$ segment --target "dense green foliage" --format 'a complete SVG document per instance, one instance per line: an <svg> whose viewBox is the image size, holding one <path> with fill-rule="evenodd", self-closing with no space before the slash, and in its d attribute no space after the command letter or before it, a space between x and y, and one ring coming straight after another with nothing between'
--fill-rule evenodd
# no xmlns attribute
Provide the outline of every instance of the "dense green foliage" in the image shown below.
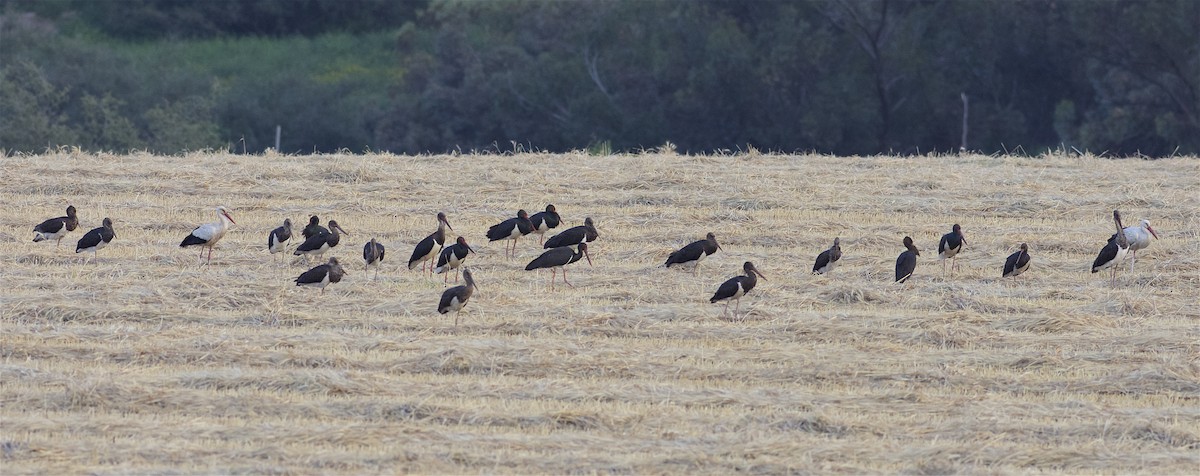
<svg viewBox="0 0 1200 476"><path fill-rule="evenodd" d="M1091 1L814 0L789 2L659 0L655 1L457 1L317 0L173 1L6 0L0 30L0 149L29 151L66 143L92 149L144 148L164 152L210 147L258 151L273 144L274 125L282 125L284 152L363 148L409 152L530 147L549 150L654 148L669 142L686 151L756 148L857 154L955 151L962 145L963 93L970 99L967 148L986 152L1064 148L1152 156L1200 153L1200 3L1192 0L1125 0Z"/></svg>

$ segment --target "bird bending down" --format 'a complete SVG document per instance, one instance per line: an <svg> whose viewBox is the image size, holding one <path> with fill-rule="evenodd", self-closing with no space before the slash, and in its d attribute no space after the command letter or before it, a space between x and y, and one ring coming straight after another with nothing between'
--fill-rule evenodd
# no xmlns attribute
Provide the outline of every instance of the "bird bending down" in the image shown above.
<svg viewBox="0 0 1200 476"><path fill-rule="evenodd" d="M375 267L375 275L374 279L378 281L378 276L379 268L385 256L385 247L377 242L376 238L372 238L369 242L364 245L363 254L363 258L365 263L364 268L365 273L371 266Z"/></svg>
<svg viewBox="0 0 1200 476"><path fill-rule="evenodd" d="M461 311L465 306L472 295L477 286L469 269L464 268L462 272L465 284L447 289L443 292L438 307L439 314L445 314L451 311L455 311L455 327L458 323Z"/></svg>
<svg viewBox="0 0 1200 476"><path fill-rule="evenodd" d="M954 224L951 232L942 236L939 242L938 252L938 256L943 265L942 275L944 279L946 272L946 265L945 260L951 260L950 270L951 276L957 266L956 259L957 254L961 252L966 242L966 241L959 224Z"/></svg>
<svg viewBox="0 0 1200 476"><path fill-rule="evenodd" d="M330 257L327 263L314 267L303 273L295 279L296 286L302 286L317 287L321 289L322 295L325 288L328 284L340 282L345 274L345 269L341 266L336 257Z"/></svg>
<svg viewBox="0 0 1200 476"><path fill-rule="evenodd" d="M446 240L446 228L453 230L443 212L437 213L438 229L420 241L416 246L408 263L408 269L412 270L419 264L422 268L423 273L427 262L430 275L433 271L434 260L444 248L444 244Z"/></svg>
<svg viewBox="0 0 1200 476"><path fill-rule="evenodd" d="M833 270L838 263L842 255L840 244L840 238L835 237L833 244L830 248L820 253L816 258L812 271L812 273L818 275L827 273Z"/></svg>
<svg viewBox="0 0 1200 476"><path fill-rule="evenodd" d="M599 234L594 225L592 218L586 217L583 225L570 228L546 240L543 245L543 249L549 249L566 246L571 246L585 242L592 242L598 238Z"/></svg>
<svg viewBox="0 0 1200 476"><path fill-rule="evenodd" d="M275 255L285 250L287 241L292 237L292 223L289 217L284 222L282 226L278 227L271 231L268 237L268 249L274 260Z"/></svg>
<svg viewBox="0 0 1200 476"><path fill-rule="evenodd" d="M66 216L53 218L44 221L33 228L35 235L32 242L38 242L52 240L56 240L56 248L61 246L61 241L69 231L74 231L78 225L77 213L75 206L69 205L66 209Z"/></svg>
<svg viewBox="0 0 1200 476"><path fill-rule="evenodd" d="M1002 277L1014 277L1023 273L1029 269L1031 260L1028 250L1028 244L1022 243L1019 248L1019 250L1008 257L1003 268Z"/></svg>
<svg viewBox="0 0 1200 476"><path fill-rule="evenodd" d="M77 243L76 253L92 251L94 263L99 250L105 248L115 237L112 220L107 217L103 219L102 226L91 230L84 235ZM86 255L84 260L86 264Z"/></svg>
<svg viewBox="0 0 1200 476"><path fill-rule="evenodd" d="M204 248L208 249L208 258L207 262L211 262L211 256L213 248L223 237L231 224L237 224L230 215L226 207L220 205L216 210L218 221L201 225L197 227L186 237L181 242L180 247L185 248L191 246L198 246L200 249L200 261L205 261L204 256Z"/></svg>
<svg viewBox="0 0 1200 476"><path fill-rule="evenodd" d="M506 242L506 258L515 256L517 239L523 236L533 232L535 228L526 211L524 210L519 210L516 218L510 218L500 223L489 228L487 235L489 241L512 240L512 250L510 255L508 245Z"/></svg>
<svg viewBox="0 0 1200 476"><path fill-rule="evenodd" d="M308 238L301 244L296 249L293 254L297 256L313 256L320 260L323 254L340 243L341 234L349 235L334 219L328 222L331 232L323 234L316 234Z"/></svg>
<svg viewBox="0 0 1200 476"><path fill-rule="evenodd" d="M1132 272L1136 259L1137 251L1149 247L1151 243L1151 238L1158 239L1156 231L1151 226L1149 220L1143 219L1138 226L1125 227L1123 230L1129 245L1129 252L1127 256L1130 261L1129 271Z"/></svg>
<svg viewBox="0 0 1200 476"><path fill-rule="evenodd" d="M561 224L561 219L554 205L548 204L543 212L536 213L529 218L534 227L533 232L539 234L539 245L543 245L545 238L544 233L549 230L557 227Z"/></svg>
<svg viewBox="0 0 1200 476"><path fill-rule="evenodd" d="M1116 231L1109 239L1107 243L1101 250L1094 262L1091 271L1093 273L1112 268L1110 285L1115 286L1115 278L1118 265L1128 252L1130 247L1129 241L1123 231L1120 215L1118 210L1114 210L1113 215Z"/></svg>
<svg viewBox="0 0 1200 476"><path fill-rule="evenodd" d="M695 241L672 253L668 256L665 265L669 269L672 265L684 265L691 264L693 267L694 275L698 273L698 268L702 260L707 256L713 254L721 248L716 239L714 233L709 232L704 240Z"/></svg>
<svg viewBox="0 0 1200 476"><path fill-rule="evenodd" d="M570 287L574 287L567 279L565 266L580 260L585 257L590 265L592 265L586 242L577 244L577 251L573 251L570 247L562 247L556 248L546 251L529 263L525 268L526 271L532 270L548 268L552 270L552 280L550 284L551 289L553 292L556 273L557 269L562 269L565 283Z"/></svg>
<svg viewBox="0 0 1200 476"><path fill-rule="evenodd" d="M437 264L436 273L441 274L446 273L444 279L444 283L448 283L448 271L453 269L457 270L462 264L470 253L474 253L474 251L467 243L464 237L459 236L454 244L446 248L440 253ZM456 282L458 282L458 273L456 272Z"/></svg>
<svg viewBox="0 0 1200 476"><path fill-rule="evenodd" d="M910 236L904 236L903 243L907 250L899 255L896 261L895 272L895 283L904 283L909 279L915 270L917 262L917 258L920 254L919 250L915 245Z"/></svg>
<svg viewBox="0 0 1200 476"><path fill-rule="evenodd" d="M721 284L718 289L710 299L710 303L715 303L724 300L726 304L721 317L727 316L729 300L733 298L737 303L733 318L736 319L740 310L740 298L751 290L756 286L758 277L767 278L763 274L756 269L752 262L748 261L743 264L744 275L735 277L728 280Z"/></svg>

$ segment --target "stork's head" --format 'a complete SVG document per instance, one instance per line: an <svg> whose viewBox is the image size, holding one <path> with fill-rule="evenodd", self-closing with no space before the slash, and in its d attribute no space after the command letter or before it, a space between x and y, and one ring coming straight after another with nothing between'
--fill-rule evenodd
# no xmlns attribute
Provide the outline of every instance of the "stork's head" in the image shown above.
<svg viewBox="0 0 1200 476"><path fill-rule="evenodd" d="M224 219L228 219L231 223L236 224L236 222L231 216L228 209L223 206L218 206L216 209L219 217L223 217Z"/></svg>

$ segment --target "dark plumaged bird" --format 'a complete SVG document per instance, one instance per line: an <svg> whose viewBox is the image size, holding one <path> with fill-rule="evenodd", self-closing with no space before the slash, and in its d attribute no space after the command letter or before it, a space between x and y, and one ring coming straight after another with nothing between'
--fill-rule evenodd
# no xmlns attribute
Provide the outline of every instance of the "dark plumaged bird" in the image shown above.
<svg viewBox="0 0 1200 476"><path fill-rule="evenodd" d="M1023 273L1029 269L1031 259L1028 253L1028 247L1026 243L1022 243L1019 250L1008 257L1004 265L1002 277L1014 277Z"/></svg>
<svg viewBox="0 0 1200 476"><path fill-rule="evenodd" d="M1107 269L1112 269L1111 285L1115 286L1115 277L1118 265L1129 251L1130 245L1126 235L1123 231L1119 211L1114 210L1113 213L1114 222L1116 226L1116 233L1110 237L1107 243L1102 249L1095 260L1092 267L1091 272L1094 273Z"/></svg>
<svg viewBox="0 0 1200 476"><path fill-rule="evenodd" d="M385 247L377 242L376 238L372 238L369 242L364 245L363 252L363 258L365 263L364 268L365 273L369 267L374 266L376 271L375 278L377 281L378 277L379 267L384 259L385 255Z"/></svg>
<svg viewBox="0 0 1200 476"><path fill-rule="evenodd" d="M446 248L440 253L437 264L436 273L440 274L447 273L444 278L444 282L448 282L448 271L453 269L457 270L470 253L474 253L474 251L467 243L464 237L459 236L454 244ZM458 280L458 274L456 270L456 283Z"/></svg>
<svg viewBox="0 0 1200 476"><path fill-rule="evenodd" d="M330 257L327 263L314 267L303 273L295 279L296 286L308 286L320 288L322 294L326 286L332 283L340 282L346 272L335 257Z"/></svg>
<svg viewBox="0 0 1200 476"><path fill-rule="evenodd" d="M723 300L727 302L723 312L722 317L727 316L729 300L732 299L738 303L735 308L734 317L736 320L740 307L740 298L751 290L756 286L758 277L767 278L763 274L756 269L752 262L748 261L743 264L744 275L735 277L728 280L721 284L718 289L710 299L710 303L715 303Z"/></svg>
<svg viewBox="0 0 1200 476"><path fill-rule="evenodd" d="M87 252L93 252L93 257L96 258L98 250L105 248L115 237L112 220L107 217L103 219L102 226L88 231L77 243L76 253Z"/></svg>
<svg viewBox="0 0 1200 476"><path fill-rule="evenodd" d="M313 235L300 244L294 252L295 256L315 256L318 260L328 250L338 245L340 241L340 233L351 235L340 227L334 219L328 222L331 233Z"/></svg>
<svg viewBox="0 0 1200 476"><path fill-rule="evenodd" d="M673 265L686 265L691 264L694 268L694 274L697 274L700 263L705 257L714 253L721 248L716 239L714 233L709 232L704 240L695 241L672 253L668 257L665 264L668 269Z"/></svg>
<svg viewBox="0 0 1200 476"><path fill-rule="evenodd" d="M579 243L575 252L569 247L559 247L546 251L529 263L524 270L531 270L548 268L552 270L552 280L550 284L552 291L554 288L555 276L558 269L563 269L564 282L569 286L574 287L567 279L565 266L586 257L589 265L593 265L588 253L586 243Z"/></svg>
<svg viewBox="0 0 1200 476"><path fill-rule="evenodd" d="M524 210L519 210L516 218L511 218L491 227L486 234L490 241L507 240L512 240L512 251L510 255L508 245L506 242L506 257L515 256L516 245L517 239L532 232L535 228L526 211Z"/></svg>
<svg viewBox="0 0 1200 476"><path fill-rule="evenodd" d="M915 246L911 237L905 236L902 242L907 249L899 255L896 261L895 272L895 282L900 283L906 282L911 276L915 270L917 262L917 258L920 254L919 249Z"/></svg>
<svg viewBox="0 0 1200 476"><path fill-rule="evenodd" d="M545 238L544 233L549 230L557 227L561 224L561 219L554 205L548 204L543 212L536 213L529 218L534 227L533 232L539 234L539 244L543 244Z"/></svg>
<svg viewBox="0 0 1200 476"><path fill-rule="evenodd" d="M1138 226L1125 227L1123 230L1129 245L1130 270L1132 273L1136 257L1137 251L1149 247L1151 242L1151 238L1158 239L1156 231L1151 226L1149 220L1143 219Z"/></svg>
<svg viewBox="0 0 1200 476"><path fill-rule="evenodd" d="M37 242L49 240L56 240L56 247L61 246L61 241L69 231L74 231L78 225L77 212L75 206L68 206L66 209L66 216L53 218L44 221L33 228L35 235L32 242Z"/></svg>
<svg viewBox="0 0 1200 476"><path fill-rule="evenodd" d="M180 247L185 248L191 246L195 246L200 248L200 260L204 262L204 248L208 248L208 262L211 262L211 256L213 248L221 239L225 234L231 224L236 224L224 206L220 206L216 208L216 212L219 219L217 222L204 224L197 227L186 237L181 242Z"/></svg>
<svg viewBox="0 0 1200 476"><path fill-rule="evenodd" d="M543 245L544 249L549 249L566 246L571 246L585 242L591 242L598 238L599 234L594 225L592 218L588 217L584 220L584 225L570 228L546 240Z"/></svg>
<svg viewBox="0 0 1200 476"><path fill-rule="evenodd" d="M951 232L942 236L939 242L938 252L938 256L943 265L943 277L945 276L946 270L945 260L950 259L952 263L950 267L951 275L956 267L956 255L961 252L966 242L959 224L954 224Z"/></svg>
<svg viewBox="0 0 1200 476"><path fill-rule="evenodd" d="M820 253L817 257L814 264L812 274L824 274L834 269L838 263L842 255L839 237L835 237L833 244L830 248Z"/></svg>
<svg viewBox="0 0 1200 476"><path fill-rule="evenodd" d="M271 231L268 238L268 249L272 256L283 251L286 247L285 243L291 238L292 232L292 223L290 218L284 220L283 225Z"/></svg>
<svg viewBox="0 0 1200 476"><path fill-rule="evenodd" d="M310 217L309 223L302 231L302 237L306 239L306 240L314 236L322 234L329 234L331 231L319 225L320 219L314 215Z"/></svg>
<svg viewBox="0 0 1200 476"><path fill-rule="evenodd" d="M420 241L416 246L408 263L408 268L411 270L420 265L424 272L424 266L428 261L430 274L433 270L433 261L442 250L446 240L446 228L452 230L444 213L440 212L437 215L438 225L437 230L432 233Z"/></svg>
<svg viewBox="0 0 1200 476"><path fill-rule="evenodd" d="M445 314L451 311L455 311L455 326L458 326L459 315L472 295L477 286L469 269L464 269L462 273L465 281L464 285L452 287L444 291L439 302L438 311L441 314Z"/></svg>

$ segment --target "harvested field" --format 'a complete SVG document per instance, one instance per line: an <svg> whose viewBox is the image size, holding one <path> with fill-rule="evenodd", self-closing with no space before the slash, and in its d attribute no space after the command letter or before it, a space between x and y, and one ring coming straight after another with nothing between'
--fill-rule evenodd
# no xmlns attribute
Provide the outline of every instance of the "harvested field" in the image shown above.
<svg viewBox="0 0 1200 476"><path fill-rule="evenodd" d="M726 156L557 154L408 156L379 155L261 156L197 153L181 157L64 153L0 158L0 270L0 467L4 474L159 473L619 473L1195 473L1200 463L1200 161L1193 157L1150 161L1071 156L860 158L752 153ZM576 262L567 271L574 287L547 291L549 273L522 270L539 252L536 238L519 240L517 260L505 260L501 242L486 243L486 228L523 209L538 211L555 203L567 227L594 217L602 237L591 245L593 268ZM313 213L339 222L350 234L332 252L350 274L323 294L292 284L305 265L273 262L266 249L267 233L289 216L299 230ZM444 283L405 267L415 243L435 229L438 210L478 252L466 260L480 285L458 324L434 311ZM1087 269L1111 232L1114 207L1130 222L1149 218L1161 237L1140 254L1136 270L1119 272L1116 287ZM725 319L708 297L748 259L767 276L741 303L744 320ZM198 224L215 221L214 207L226 205L237 221L205 266L178 243ZM660 267L668 252L713 231L724 249L705 260L698 273ZM59 247L31 242L33 225L62 213L68 202L78 208L81 225ZM953 277L942 278L936 240L959 222L969 242ZM116 238L92 263L73 253L75 242L105 217L114 218ZM891 269L907 234L923 252L910 283L894 286ZM1022 241L1029 243L1034 264L1024 276L1001 280L1001 264ZM388 251L378 282L362 270L362 245L374 236ZM810 275L813 258L840 236L844 258L829 276Z"/></svg>

